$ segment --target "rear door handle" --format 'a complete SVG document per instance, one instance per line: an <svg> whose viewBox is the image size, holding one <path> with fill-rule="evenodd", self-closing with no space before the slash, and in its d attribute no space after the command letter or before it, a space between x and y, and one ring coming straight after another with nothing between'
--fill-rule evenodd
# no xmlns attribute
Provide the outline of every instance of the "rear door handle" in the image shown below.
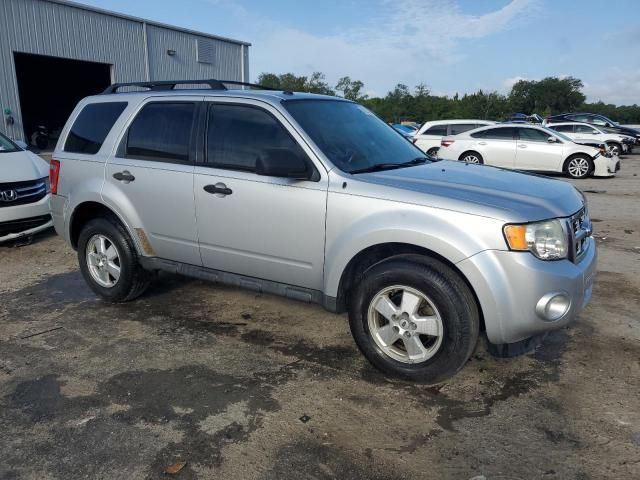
<svg viewBox="0 0 640 480"><path fill-rule="evenodd" d="M518 147L519 148L527 148L527 145L523 144L519 144Z"/></svg>
<svg viewBox="0 0 640 480"><path fill-rule="evenodd" d="M233 194L231 189L227 187L224 183L218 183L214 185L207 185L202 188L208 193L214 194L220 197Z"/></svg>
<svg viewBox="0 0 640 480"><path fill-rule="evenodd" d="M484 142L478 142L479 145L485 145L488 143Z"/></svg>
<svg viewBox="0 0 640 480"><path fill-rule="evenodd" d="M121 172L117 172L113 174L113 178L119 181L123 181L124 183L128 183L134 181L136 177L132 175L128 170L125 170Z"/></svg>

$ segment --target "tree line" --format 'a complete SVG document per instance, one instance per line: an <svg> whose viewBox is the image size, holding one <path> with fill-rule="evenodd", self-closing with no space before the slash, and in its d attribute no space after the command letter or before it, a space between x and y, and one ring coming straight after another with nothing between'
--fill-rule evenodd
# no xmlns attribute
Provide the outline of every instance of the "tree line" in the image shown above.
<svg viewBox="0 0 640 480"><path fill-rule="evenodd" d="M257 83L263 86L281 90L309 92L343 97L363 104L388 122L412 121L420 123L431 120L465 118L499 120L504 120L512 113L538 114L543 117L556 114L574 111L582 111L601 114L621 123L640 123L640 105L618 106L601 102L587 103L582 90L584 86L582 81L573 77L548 77L538 81L532 80L521 80L515 83L507 95L496 92L488 92L481 90L470 94L447 96L433 95L425 84L420 84L412 88L403 84L398 84L383 97L370 97L366 95L364 83L346 76L339 79L335 86L330 86L322 72L315 72L309 76L300 76L290 73L281 74L267 73L260 74Z"/></svg>

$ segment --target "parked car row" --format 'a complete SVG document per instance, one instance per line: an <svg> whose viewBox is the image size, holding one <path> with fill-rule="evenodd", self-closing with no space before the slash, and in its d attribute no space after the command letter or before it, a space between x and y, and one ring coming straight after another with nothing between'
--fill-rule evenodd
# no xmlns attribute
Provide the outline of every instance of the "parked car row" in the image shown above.
<svg viewBox="0 0 640 480"><path fill-rule="evenodd" d="M527 124L514 123L512 124L500 124L476 129L454 136L445 137L441 142L440 158L465 161L469 163L484 164L505 168L531 171L561 173L580 180L590 175L597 176L613 176L620 166L620 159L604 149L578 143L561 133L544 127Z"/></svg>
<svg viewBox="0 0 640 480"><path fill-rule="evenodd" d="M604 177L614 175L620 168L619 155L631 153L640 140L640 131L619 125L605 117L593 114L569 114L549 117L543 121L539 115L512 114L511 121L500 123L482 120L441 120L425 122L411 138L412 142L430 156L498 166L505 168L543 172L552 172L565 174L573 178L584 178L591 175Z"/></svg>

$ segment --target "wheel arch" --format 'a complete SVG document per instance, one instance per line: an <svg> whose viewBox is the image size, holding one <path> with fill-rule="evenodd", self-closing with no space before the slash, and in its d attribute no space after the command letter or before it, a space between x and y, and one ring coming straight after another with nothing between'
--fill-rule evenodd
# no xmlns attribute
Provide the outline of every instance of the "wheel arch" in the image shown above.
<svg viewBox="0 0 640 480"><path fill-rule="evenodd" d="M469 154L473 154L477 155L481 162L484 163L484 159L481 153L476 150L472 149L469 149L464 151L459 155L458 160L461 161L465 155Z"/></svg>
<svg viewBox="0 0 640 480"><path fill-rule="evenodd" d="M408 243L394 242L387 242L369 246L361 250L352 257L340 275L336 300L336 311L340 313L346 311L350 294L354 288L363 277L368 269L390 258L405 255L419 255L438 260L457 274L465 283L473 295L480 317L481 330L484 330L484 319L480 302L472 285L468 279L456 265L441 254L427 248Z"/></svg>
<svg viewBox="0 0 640 480"><path fill-rule="evenodd" d="M139 253L140 249L137 238L131 231L124 220L112 209L102 203L95 201L85 201L76 205L70 216L69 223L69 241L74 249L77 249L79 236L82 229L91 219L101 217L111 218L121 224L127 231Z"/></svg>
<svg viewBox="0 0 640 480"><path fill-rule="evenodd" d="M582 156L587 158L590 164L590 173L594 170L595 165L594 164L594 157L589 154L590 153L580 151L579 152L575 152L566 157L563 163L562 169L563 173L567 173L568 164L571 159Z"/></svg>

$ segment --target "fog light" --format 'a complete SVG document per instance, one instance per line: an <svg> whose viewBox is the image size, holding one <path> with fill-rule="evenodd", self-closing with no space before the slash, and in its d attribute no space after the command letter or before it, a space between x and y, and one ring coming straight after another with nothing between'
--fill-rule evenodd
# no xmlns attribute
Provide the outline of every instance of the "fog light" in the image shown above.
<svg viewBox="0 0 640 480"><path fill-rule="evenodd" d="M545 295L539 300L536 306L536 312L543 320L550 321L556 321L565 315L569 310L571 305L571 301L568 295L562 292L553 292Z"/></svg>

